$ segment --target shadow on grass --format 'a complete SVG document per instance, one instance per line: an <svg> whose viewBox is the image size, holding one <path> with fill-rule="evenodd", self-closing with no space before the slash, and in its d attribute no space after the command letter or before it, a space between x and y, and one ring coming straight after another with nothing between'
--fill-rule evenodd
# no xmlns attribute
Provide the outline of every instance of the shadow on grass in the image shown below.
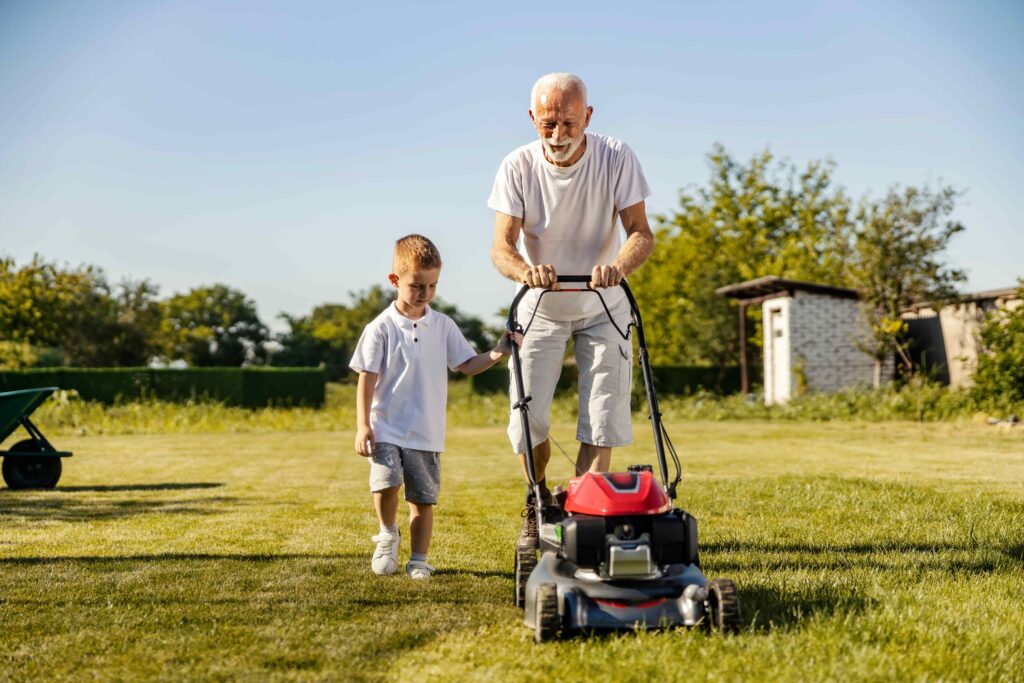
<svg viewBox="0 0 1024 683"><path fill-rule="evenodd" d="M113 520L155 513L166 514L209 515L240 504L239 498L225 496L183 499L146 499L94 500L81 497L61 495L48 491L41 497L28 497L23 493L0 493L0 520L36 522L51 521L82 521Z"/></svg>
<svg viewBox="0 0 1024 683"><path fill-rule="evenodd" d="M60 486L52 491L55 493L102 492L162 491L167 490L190 490L207 489L221 487L226 484L218 482L197 482L193 483L171 483L149 484L104 485L84 486Z"/></svg>
<svg viewBox="0 0 1024 683"><path fill-rule="evenodd" d="M318 680L386 680L396 659L415 649L427 647L441 635L489 626L512 611L498 598L501 587L485 586L468 574L418 583L405 576L374 577L369 570L369 553L168 553L109 556L40 556L0 559L0 611L11 609L26 617L13 629L16 636L42 626L69 629L67 618L89 625L118 615L118 628L156 630L165 653L189 661L196 655L183 651L179 633L218 627L233 635L227 642L213 645L213 654L201 650L199 657L216 657L222 647L237 668L238 677L265 681L270 674L309 677L311 672L320 672ZM50 590L56 577L61 590Z"/></svg>
<svg viewBox="0 0 1024 683"><path fill-rule="evenodd" d="M482 571L457 568L446 568L444 569L438 569L433 575L438 576L457 577L464 576L473 577L479 579L484 579L495 578L513 580L514 574L512 568L506 571L502 570Z"/></svg>
<svg viewBox="0 0 1024 683"><path fill-rule="evenodd" d="M826 617L841 613L845 615L865 611L873 602L845 587L841 588L830 583L819 584L783 590L778 587L765 584L745 584L739 587L743 617L745 627L755 632L766 632L774 630L788 630L800 627L802 623L817 616Z"/></svg>
<svg viewBox="0 0 1024 683"><path fill-rule="evenodd" d="M315 554L301 553L279 554L177 553L158 553L153 554L94 556L61 556L0 558L0 565L40 565L65 563L94 564L129 562L212 562L231 561L255 563L288 562L298 560L348 560L365 559L365 554Z"/></svg>
<svg viewBox="0 0 1024 683"><path fill-rule="evenodd" d="M1013 549L950 543L911 543L894 541L871 544L746 543L730 542L701 543L701 557L714 567L715 572L759 570L790 571L808 569L831 569L840 570L855 567L880 570L887 569L989 573L1000 569L999 556L991 551L1003 552L1012 557Z"/></svg>
<svg viewBox="0 0 1024 683"><path fill-rule="evenodd" d="M1005 548L1003 552L1012 559L1022 562L1024 562L1024 545L1016 545Z"/></svg>

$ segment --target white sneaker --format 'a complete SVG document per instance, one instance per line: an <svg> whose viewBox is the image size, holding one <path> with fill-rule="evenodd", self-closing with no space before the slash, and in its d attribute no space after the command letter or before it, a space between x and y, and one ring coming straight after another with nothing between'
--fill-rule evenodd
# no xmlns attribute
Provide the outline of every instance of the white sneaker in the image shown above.
<svg viewBox="0 0 1024 683"><path fill-rule="evenodd" d="M400 532L393 533L384 530L371 538L377 545L371 563L372 571L378 575L389 575L397 572L400 537Z"/></svg>
<svg viewBox="0 0 1024 683"><path fill-rule="evenodd" d="M436 569L425 561L416 560L414 561L410 561L406 566L406 573L413 579L419 580L431 578L432 574Z"/></svg>

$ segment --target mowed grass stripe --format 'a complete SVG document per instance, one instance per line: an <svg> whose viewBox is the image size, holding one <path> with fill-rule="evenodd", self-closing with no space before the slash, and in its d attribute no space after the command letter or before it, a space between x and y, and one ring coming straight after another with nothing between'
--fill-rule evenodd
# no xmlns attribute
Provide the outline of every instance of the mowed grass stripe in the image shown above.
<svg viewBox="0 0 1024 683"><path fill-rule="evenodd" d="M737 581L743 601L745 632L726 638L688 631L623 634L535 646L511 602L511 544L517 531L523 488L501 428L450 429L432 561L441 571L428 583L371 576L368 567L375 522L369 505L365 462L352 454L348 432L62 437L61 446L76 451L56 492L0 492L0 680L595 680L1019 680L1024 669L1024 568L1024 438L971 425L865 424L682 422L668 425L684 462L683 504L700 519L705 570ZM616 464L651 461L650 432L637 422L638 445L618 452ZM572 467L556 451L552 480L567 479ZM554 426L563 447L572 444L573 423Z"/></svg>

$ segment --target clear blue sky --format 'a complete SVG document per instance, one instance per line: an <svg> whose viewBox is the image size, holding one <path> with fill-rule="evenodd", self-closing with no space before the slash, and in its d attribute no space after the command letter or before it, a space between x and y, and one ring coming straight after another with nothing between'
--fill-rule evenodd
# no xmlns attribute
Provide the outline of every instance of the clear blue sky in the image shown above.
<svg viewBox="0 0 1024 683"><path fill-rule="evenodd" d="M393 240L413 230L434 238L446 260L439 295L486 320L511 298L512 286L494 273L488 258L494 216L484 205L500 158L534 136L527 117L529 87L538 75L555 70L575 71L587 81L595 113L590 130L624 138L637 152L654 193L647 203L651 214L674 209L679 187L706 182L705 156L716 141L743 159L766 147L798 163L829 157L838 162L837 178L852 194L881 193L891 184L951 183L967 191L956 214L968 228L954 243L949 260L969 271L969 291L1009 286L1024 273L1024 2L599 2L567 4L491 3L200 2L0 0L0 252L23 262L38 252L49 260L100 265L113 278L149 277L167 294L218 281L240 288L256 300L263 318L280 330L277 313L303 314L322 301L348 301L348 292L385 282Z"/></svg>

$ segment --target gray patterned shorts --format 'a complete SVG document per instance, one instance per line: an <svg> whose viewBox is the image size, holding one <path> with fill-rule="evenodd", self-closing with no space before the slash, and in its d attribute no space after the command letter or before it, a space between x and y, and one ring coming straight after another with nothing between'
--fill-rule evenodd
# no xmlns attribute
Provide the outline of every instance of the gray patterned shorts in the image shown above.
<svg viewBox="0 0 1024 683"><path fill-rule="evenodd" d="M388 443L376 443L371 458L369 481L371 491L375 492L405 484L405 499L413 503L433 505L437 503L440 487L440 453L406 448Z"/></svg>

